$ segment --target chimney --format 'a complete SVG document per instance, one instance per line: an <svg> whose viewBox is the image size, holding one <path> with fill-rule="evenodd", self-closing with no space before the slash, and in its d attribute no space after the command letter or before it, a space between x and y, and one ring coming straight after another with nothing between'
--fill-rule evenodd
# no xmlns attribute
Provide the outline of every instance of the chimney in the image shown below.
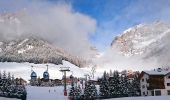
<svg viewBox="0 0 170 100"><path fill-rule="evenodd" d="M163 70L160 68L158 68L157 71L160 72Z"/></svg>

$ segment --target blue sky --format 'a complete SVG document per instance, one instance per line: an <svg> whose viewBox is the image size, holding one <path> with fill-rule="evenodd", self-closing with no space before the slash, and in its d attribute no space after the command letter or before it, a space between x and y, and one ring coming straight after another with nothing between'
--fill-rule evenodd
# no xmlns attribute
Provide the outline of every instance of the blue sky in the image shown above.
<svg viewBox="0 0 170 100"><path fill-rule="evenodd" d="M96 33L94 34L90 37L90 41L102 51L109 47L114 37L118 35L123 31L130 27L132 27L138 24L151 22L159 20L167 22L169 22L169 18L166 16L169 16L170 10L170 1L168 0L65 0L71 4L75 11L77 11L88 15L97 20L97 28L98 26Z"/></svg>
<svg viewBox="0 0 170 100"><path fill-rule="evenodd" d="M91 35L89 37L89 41L101 51L107 49L110 45L114 37L118 35L123 31L128 28L141 23L152 22L152 21L161 20L168 22L169 22L169 20L168 16L170 16L170 0L1 0L0 3L0 11L2 12L6 11L7 12L14 12L21 9L26 8L27 8L31 5L32 5L31 1L37 2L41 2L40 7L44 8L44 7L57 5L59 3L65 3L72 6L73 10L80 13L87 15L96 20L97 24L97 28L95 32Z"/></svg>

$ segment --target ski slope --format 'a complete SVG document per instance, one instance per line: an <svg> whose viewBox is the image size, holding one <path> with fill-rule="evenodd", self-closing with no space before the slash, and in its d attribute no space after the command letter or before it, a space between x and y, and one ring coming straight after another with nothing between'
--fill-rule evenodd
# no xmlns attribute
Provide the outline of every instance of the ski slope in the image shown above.
<svg viewBox="0 0 170 100"><path fill-rule="evenodd" d="M64 87L63 89L63 86L53 87L40 87L26 86L27 90L27 100L68 100L68 97L66 96L64 96L63 91ZM19 100L21 99L9 98L0 97L0 100ZM68 89L70 88L68 87L67 87Z"/></svg>
<svg viewBox="0 0 170 100"><path fill-rule="evenodd" d="M63 86L51 87L40 87L26 86L27 90L27 100L68 100L68 96L64 96L63 93ZM170 100L170 96L147 96L145 97L127 97L121 98L105 99L106 100ZM18 99L10 98L6 98L0 97L0 100L20 100ZM67 89L71 88L68 85Z"/></svg>
<svg viewBox="0 0 170 100"><path fill-rule="evenodd" d="M68 100L68 97L66 96L64 96L63 91L64 87L63 89L63 86L53 87L38 87L29 86L25 87L27 88L27 94L28 92L27 96L27 100Z"/></svg>

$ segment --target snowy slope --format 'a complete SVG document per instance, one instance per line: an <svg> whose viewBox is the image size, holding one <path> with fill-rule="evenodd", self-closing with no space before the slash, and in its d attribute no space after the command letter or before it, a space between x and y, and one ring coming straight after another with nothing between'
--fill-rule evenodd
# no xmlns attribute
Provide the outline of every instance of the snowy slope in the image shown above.
<svg viewBox="0 0 170 100"><path fill-rule="evenodd" d="M27 80L31 79L30 78L31 70L31 66L34 66L33 69L37 74L38 77L42 78L44 70L45 72L46 70L46 66L47 64L40 64L26 63L28 62L24 63L18 63L14 62L8 63L10 62L3 62L5 63L0 62L0 68L1 72L4 70L12 73L16 77L21 77ZM84 77L84 74L89 74L88 68L79 68L79 67L74 65L67 61L63 61L63 64L57 65L52 64L48 64L49 67L49 70L50 78L54 79L58 78L56 79L61 79L63 75L64 74L60 72L60 67L70 67L70 72L67 73L67 76L71 76L69 75L73 74L73 76L80 77Z"/></svg>

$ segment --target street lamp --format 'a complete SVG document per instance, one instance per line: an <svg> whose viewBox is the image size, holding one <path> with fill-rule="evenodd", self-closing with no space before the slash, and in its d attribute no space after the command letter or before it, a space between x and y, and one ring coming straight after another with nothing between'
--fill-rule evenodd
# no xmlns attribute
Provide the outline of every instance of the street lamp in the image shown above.
<svg viewBox="0 0 170 100"><path fill-rule="evenodd" d="M60 67L60 71L63 72L64 72L64 96L67 96L67 92L66 81L66 72L71 70L69 68L71 67Z"/></svg>
<svg viewBox="0 0 170 100"><path fill-rule="evenodd" d="M73 75L70 75L70 79L71 79L72 86L74 86L74 79Z"/></svg>
<svg viewBox="0 0 170 100"><path fill-rule="evenodd" d="M84 74L84 75L86 79L87 82L89 75L90 74Z"/></svg>

